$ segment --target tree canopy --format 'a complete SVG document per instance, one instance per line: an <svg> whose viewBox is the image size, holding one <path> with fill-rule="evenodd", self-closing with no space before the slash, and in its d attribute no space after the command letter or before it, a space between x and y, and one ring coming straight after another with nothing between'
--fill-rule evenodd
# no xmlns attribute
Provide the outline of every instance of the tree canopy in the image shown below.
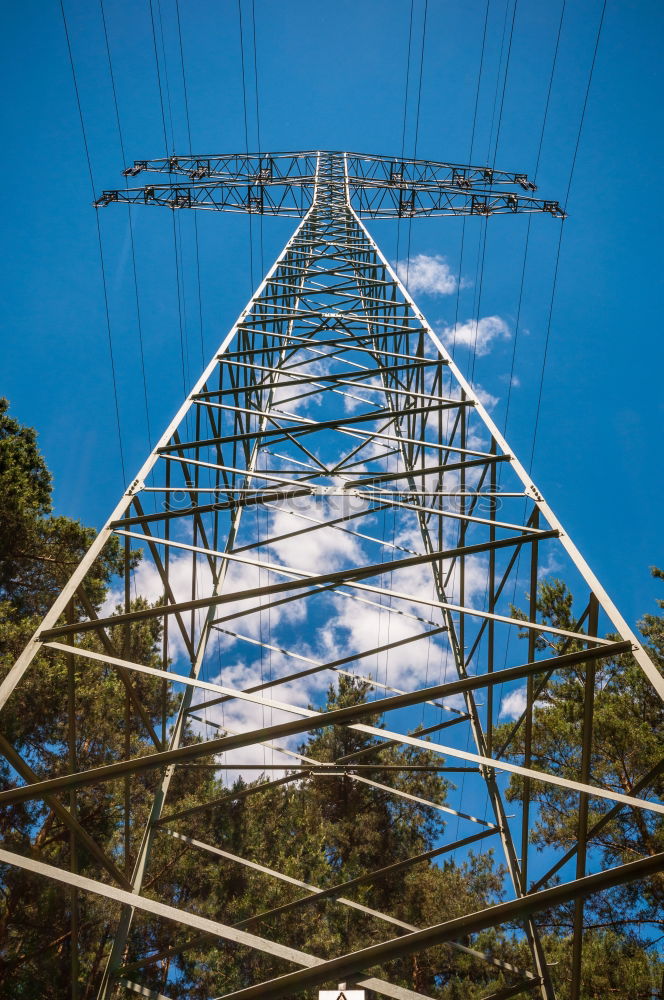
<svg viewBox="0 0 664 1000"><path fill-rule="evenodd" d="M445 813L415 800L419 796L444 806L449 784L434 753L391 744L374 746L370 736L346 727L334 727L309 734L297 752L322 764L355 754L366 764L391 765L378 776L368 772L301 775L295 771L232 781L205 763L177 767L171 793L179 809L209 803L183 823L159 827L143 893L291 944L322 958L477 910L501 898L505 872L481 842L460 861L443 852L430 857L443 843ZM4 710L0 780L4 787L16 784L14 749L30 769L29 780L57 773L73 761L85 768L153 751L173 717L175 702L159 679L141 675L135 680L147 718L137 718L121 674L109 663L90 670L53 649L40 654ZM0 401L0 487L5 498L0 517L0 672L7 672L92 540L95 530L52 512L51 478L32 431L10 417L6 400ZM101 898L55 886L14 867L0 868L0 999L55 1000L72 996L72 975L77 975L79 1000L95 998L120 910ZM122 877L130 876L158 780L153 771L143 775L82 788L74 796L18 803L0 813L0 831L6 848L59 866L99 874L96 844ZM271 958L137 913L124 960L128 975L176 1000L207 1000L286 970ZM583 997L650 998L663 969L655 944L663 922L664 881L660 878L612 892L588 904ZM592 778L620 791L629 791L661 758L661 707L629 655L604 663L595 712ZM471 1000L507 994L516 970L527 965L526 943L517 927L466 938L390 964L382 971L394 982L442 1000ZM576 776L583 697L582 674L572 671L543 690L534 714L533 755L555 761L561 773ZM605 861L615 863L664 850L664 826L659 817L623 808L592 843ZM575 838L578 802L564 791L543 783L535 789L537 808L532 838L543 849L568 846ZM539 921L560 1000L568 996L570 913L562 907ZM146 664L160 665L160 631L155 618L108 630L109 645ZM85 583L90 607L97 613L126 569L119 545L111 543L94 565ZM572 628L573 598L562 581L543 581L539 594L541 621ZM368 699L371 685L342 676L326 693L328 710ZM664 667L664 617L646 614L640 626L652 656ZM58 802L65 804L93 842L76 844ZM220 848L221 856L191 845L183 836ZM72 918L78 926L79 951L72 964ZM660 798L664 790L660 771L647 787ZM404 767L422 766L408 777L409 800L397 794L406 788ZM508 752L515 758L523 751L517 735ZM602 807L592 806L590 826L602 818ZM522 785L514 778L508 794L518 799ZM380 871L420 855L418 864ZM90 648L108 653L90 634ZM90 613L73 603L67 614ZM139 594L131 606L146 606ZM189 727L187 740L200 737Z"/></svg>

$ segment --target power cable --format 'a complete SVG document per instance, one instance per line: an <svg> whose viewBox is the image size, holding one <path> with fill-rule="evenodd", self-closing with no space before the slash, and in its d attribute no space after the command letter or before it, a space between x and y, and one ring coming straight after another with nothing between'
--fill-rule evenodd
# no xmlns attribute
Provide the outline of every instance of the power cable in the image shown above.
<svg viewBox="0 0 664 1000"><path fill-rule="evenodd" d="M203 319L202 296L200 265L200 252L198 226L198 217L194 210L193 215L195 246L195 256L198 303L200 342L202 364L205 364L204 328ZM176 0L176 16L178 35L184 99L189 154L193 153L191 134L191 126L189 108L187 80L186 76L181 24L179 0Z"/></svg>
<svg viewBox="0 0 664 1000"><path fill-rule="evenodd" d="M252 29L253 51L254 75L255 102L256 124L258 152L262 154L262 147L260 123L258 70L257 55L256 27L255 6L255 0L251 0ZM261 273L263 274L265 270L264 255L263 232L263 215L259 215L259 230Z"/></svg>
<svg viewBox="0 0 664 1000"><path fill-rule="evenodd" d="M424 7L420 58L418 90L418 95L416 111L415 136L414 141L414 159L417 159L417 154L419 134L421 100L422 92L423 72L425 49L427 20L428 8L428 0L425 0Z"/></svg>
<svg viewBox="0 0 664 1000"><path fill-rule="evenodd" d="M406 74L404 94L403 111L402 137L401 144L401 164L402 168L405 152L405 141L407 117L407 112L410 72L412 37L413 18L414 8L414 0L411 0L410 9L407 55ZM401 218L400 215L397 219L396 248L396 260L398 266L399 260L400 234L401 224Z"/></svg>
<svg viewBox="0 0 664 1000"><path fill-rule="evenodd" d="M486 216L480 238L480 243L481 249L478 254L479 274L479 279L477 283L477 290L475 314L475 327L472 357L470 365L470 375L469 377L471 384L474 382L478 340L482 295L488 231L488 219Z"/></svg>
<svg viewBox="0 0 664 1000"><path fill-rule="evenodd" d="M244 133L245 131L245 151L248 155L248 125L247 104L246 89L243 29L242 4L241 0L238 0L239 33L241 64L243 99Z"/></svg>
<svg viewBox="0 0 664 1000"><path fill-rule="evenodd" d="M514 1L505 67L502 92L499 110L492 164L495 168L503 116L514 30L518 0ZM485 219L482 250L480 278L477 300L477 309L472 363L471 382L473 382L477 355L477 341L479 328L485 257L488 232L488 220ZM502 57L509 4L506 4L506 9L502 44L501 49L501 63ZM496 82L498 87L499 74ZM494 116L495 114L495 101L494 103ZM491 144L491 137L489 143L489 149ZM493 131L493 119L491 129Z"/></svg>
<svg viewBox="0 0 664 1000"><path fill-rule="evenodd" d="M540 136L533 179L536 180L538 176L544 137L550 103L552 88L559 50L563 24L566 7L566 0L562 1L561 12L556 40L552 65L547 92L542 128Z"/></svg>
<svg viewBox="0 0 664 1000"><path fill-rule="evenodd" d="M140 301L137 271L134 234L132 216L132 206L128 204L129 234L136 307L138 337L147 430L149 446L152 450L152 438L150 422L144 347ZM110 76L119 141L123 165L127 164L121 124L110 46L104 7L104 0L100 0L100 9ZM128 188L128 178L125 176L125 184Z"/></svg>
<svg viewBox="0 0 664 1000"><path fill-rule="evenodd" d="M503 429L503 434L507 434L507 429L515 367L516 354L524 288L532 219L532 215L529 215L528 219L520 286L510 371L509 376L505 415ZM547 122L553 83L558 56L566 4L566 0L563 0L562 5L548 86L543 118L533 176L533 181L536 182L538 176L544 137Z"/></svg>
<svg viewBox="0 0 664 1000"><path fill-rule="evenodd" d="M252 39L253 51L254 79L256 127L257 143L259 156L262 155L262 142L260 124L260 111L256 27L255 0L251 0ZM267 615L268 657L268 680L271 681L273 676L272 649L272 626L271 609L268 605ZM259 217L259 241L261 274L265 274L263 213ZM265 526L265 537L268 537L269 523L269 514L266 507L264 512ZM263 613L262 608L259 613L259 623L262 642L263 636ZM261 684L263 681L263 648L261 648ZM258 532L260 529L260 513L258 509L256 515ZM271 762L274 763L274 751L271 751ZM272 721L272 711L269 717Z"/></svg>
<svg viewBox="0 0 664 1000"><path fill-rule="evenodd" d="M407 59L404 99L401 150L401 159L403 160L405 153L405 140L407 117L407 109L410 73L412 38L413 17L414 9L414 0L411 0L410 7L409 30L408 36Z"/></svg>
<svg viewBox="0 0 664 1000"><path fill-rule="evenodd" d="M500 69L502 65L509 9L509 0L506 1L500 54L497 73L492 116L487 154L487 163L492 162L495 167L504 107L515 22L518 0L514 0L512 16L500 104L499 108L493 159L491 159L491 148L500 81ZM488 231L488 218L485 217L483 230L480 237L481 250L478 250L479 282L476 275L476 284L475 331L472 356L469 360L470 382L474 383L475 373L484 272ZM478 78L475 112L476 116L481 81ZM474 118L471 145L471 162L476 123ZM486 36L489 3L487 3L484 31ZM471 734L467 733L466 749L468 748ZM488 794L484 810L485 817L488 807ZM465 774L462 779L462 794L465 781ZM488 582L484 600L487 601Z"/></svg>
<svg viewBox="0 0 664 1000"><path fill-rule="evenodd" d="M532 472L541 404L543 384L549 345L553 311L561 251L563 228L561 223L556 255L545 342L545 348L541 371L536 417L528 473ZM597 32L595 44L575 146L566 193L564 207L566 208L568 202L581 135L602 29L606 7L606 0L604 0ZM545 106L544 118L539 143L534 177L537 176L548 114L554 76L558 55L566 4L566 0L563 0ZM512 601L513 605L516 598L520 558L520 554L518 555ZM503 664L507 663L510 636L508 634ZM503 685L500 685L498 692L498 704L502 699ZM505 415L505 430L507 426L507 414Z"/></svg>
<svg viewBox="0 0 664 1000"><path fill-rule="evenodd" d="M172 212L172 226L175 258L177 303L178 311L180 347L183 390L185 397L187 393L187 366L185 362L185 342L183 324L183 304L184 289L181 290L181 277L180 250L178 243L175 214L174 209Z"/></svg>
<svg viewBox="0 0 664 1000"><path fill-rule="evenodd" d="M518 301L515 323L515 328L511 361L508 383L506 406L503 427L503 435L506 435L510 407L512 390L514 379L516 354L523 298L530 237L532 216L529 216L527 225Z"/></svg>
<svg viewBox="0 0 664 1000"><path fill-rule="evenodd" d="M173 223L174 248L176 267L176 281L178 285L178 308L183 377L183 392L185 396L190 379L189 347L184 270L183 259L183 247L180 216L175 223L175 213L173 209ZM174 119L166 53L165 38L161 0L156 0L158 17L167 105L171 134L171 151L175 154L175 144ZM189 420L189 413L185 419Z"/></svg>
<svg viewBox="0 0 664 1000"><path fill-rule="evenodd" d="M178 35L180 57L181 71L182 75L186 125L187 127L187 135L189 146L189 155L193 152L191 141L191 129L189 109L188 94L184 57L181 24L179 0L176 0L175 6L176 12L176 19Z"/></svg>
<svg viewBox="0 0 664 1000"><path fill-rule="evenodd" d="M120 415L110 316L106 275L99 215L98 209L95 213L104 303L113 388L119 451L123 482L126 488L127 484L122 439ZM96 192L89 148L82 109L68 27L63 0L60 0L60 5L72 77L84 146L93 200L96 196Z"/></svg>
<svg viewBox="0 0 664 1000"><path fill-rule="evenodd" d="M497 126L493 160L493 166L495 166L499 143L507 85L511 54L518 0L515 0L513 10L506 61L502 93Z"/></svg>
<svg viewBox="0 0 664 1000"><path fill-rule="evenodd" d="M406 72L404 92L400 162L402 173L404 168L405 143L410 75L413 27L414 0L411 0L410 8L406 68ZM395 259L397 271L399 269L399 260L401 225L401 216L397 216L396 249ZM378 615L378 630L377 645L380 645L380 638L382 623L382 614ZM385 672L385 684L388 679L389 652L386 657ZM384 534L386 531L386 510L384 510L382 520ZM391 619L388 614L387 628L388 642L390 630ZM395 508L393 527L393 539L396 525L396 510ZM390 460L388 456L386 460L386 471L389 471ZM374 700L377 696L377 689L374 689ZM383 600L382 595L379 602L382 608ZM376 670L378 675L379 664L377 660ZM389 574L390 586L392 579L392 573ZM407 271L410 266L407 259Z"/></svg>
<svg viewBox="0 0 664 1000"><path fill-rule="evenodd" d="M417 154L419 134L420 115L424 62L427 18L428 10L428 0L425 0L424 5L419 73L418 92L416 111L414 146L413 160L417 160ZM406 265L406 286L408 286L409 276L411 247L412 227L412 215L409 220Z"/></svg>
<svg viewBox="0 0 664 1000"><path fill-rule="evenodd" d="M185 357L182 308L180 289L179 254L178 249L174 210L173 211L173 233L178 311L179 325L179 333L183 387L183 391L186 397L186 389L187 383L185 369ZM158 46L153 4L152 0L148 0L149 5L155 62L159 95L165 151L168 158L168 142L165 110L159 58ZM169 171L169 176L173 175Z"/></svg>
<svg viewBox="0 0 664 1000"><path fill-rule="evenodd" d="M166 156L168 156L168 143L163 95L163 90L162 86L158 52L157 39L152 0L148 0L149 5L155 62L160 103L163 132L164 146Z"/></svg>
<svg viewBox="0 0 664 1000"><path fill-rule="evenodd" d="M545 343L541 373L529 468L529 473L532 471L540 416L544 381L549 347L553 313L564 227L561 222L560 232L556 256ZM596 36L593 54L583 104L563 207L566 212L568 204L588 103L607 5L607 0L603 0L602 8Z"/></svg>
<svg viewBox="0 0 664 1000"><path fill-rule="evenodd" d="M512 354L508 384L506 407L503 430L506 434L513 383L516 353L524 289L532 219L529 215L527 226L521 275ZM548 85L544 111L537 152L533 181L537 179L547 121L553 82L556 67L565 10L566 0L563 0ZM520 562L520 553L517 559L515 578L512 599L512 605L516 598L516 592ZM510 37L510 53L511 48L515 17L518 0L515 0L512 25L512 31ZM505 665L507 662L510 636L508 634L505 649ZM503 684L499 686L498 699L500 705L502 698ZM494 158L494 167L498 146L498 136L497 137ZM505 92L504 87L501 105L501 118ZM502 469L498 469L498 483L499 485ZM507 80L506 71L505 84ZM500 119L498 133L500 129Z"/></svg>
<svg viewBox="0 0 664 1000"><path fill-rule="evenodd" d="M200 265L200 248L199 241L198 222L196 213L194 211L194 226L195 248L196 271L197 289L199 312L199 326L200 340L201 358L204 366L206 359L204 337L204 330L202 300L202 291Z"/></svg>
<svg viewBox="0 0 664 1000"><path fill-rule="evenodd" d="M490 5L490 0L487 0L486 4L481 51L480 61L475 99L471 136L469 161L472 165L472 160L477 121L479 100L481 84L485 55L487 33Z"/></svg>
<svg viewBox="0 0 664 1000"><path fill-rule="evenodd" d="M468 161L472 164L482 77L485 57L488 23L490 7L490 0L487 0L485 11L480 59L476 90ZM455 318L453 332L452 352L453 358L455 353L458 324L460 295L465 237L466 217L464 216L462 224L462 231L460 257L457 281L457 291L455 311ZM484 231L480 236L480 247L484 242L484 249L486 245L486 230L487 220L485 219ZM466 777L464 773L461 783L461 797L463 797ZM479 268L480 262L483 258L478 245L478 257L477 268ZM461 524L457 531L457 540L460 544L461 534ZM468 749L470 737L468 732L466 742L466 749ZM478 288L477 273L476 269L475 287ZM477 310L479 316L479 300L477 300ZM459 828L459 820L457 816L457 832ZM477 337L477 322L476 324L476 339Z"/></svg>
<svg viewBox="0 0 664 1000"><path fill-rule="evenodd" d="M490 0L487 0L486 4L479 66L472 124L468 162L472 165L474 144L477 120L480 90L484 63L488 22L490 5ZM462 228L459 264L457 279L457 289L451 354L455 357L457 331L459 319L460 295L462 280L462 272L465 242L466 224L466 216L464 215L462 221Z"/></svg>
<svg viewBox="0 0 664 1000"><path fill-rule="evenodd" d="M175 144L174 121L168 73L162 12L161 4L161 0L156 0L159 28L159 33L161 44L162 57L164 73L164 81L167 99L168 117L170 126L171 138L171 152L175 154Z"/></svg>
<svg viewBox="0 0 664 1000"><path fill-rule="evenodd" d="M497 153L499 136L501 128L507 84L515 21L518 0L514 0L513 11L503 79L503 86L497 122L493 161L491 161L490 154L500 80L500 68L502 64L509 10L509 0L506 3L500 56L496 81L496 86L487 157L487 162L492 162L494 169ZM488 218L485 219L482 243L480 275L477 296L477 302L474 343L473 348L470 381L473 382L475 373L482 293L488 231Z"/></svg>
<svg viewBox="0 0 664 1000"><path fill-rule="evenodd" d="M503 21L503 25L499 58L496 74L496 78L493 103L486 158L487 165L492 161L490 156L494 126L496 122L496 110L498 106L498 96L500 87L501 73L501 69L503 62L503 58L505 47L505 41L507 33L507 27L509 11L509 0L505 0L505 12Z"/></svg>
<svg viewBox="0 0 664 1000"><path fill-rule="evenodd" d="M248 159L249 153L249 140L246 87L244 42L243 33L242 0L238 0L239 32L243 102L244 127L245 137L245 153ZM248 212L250 255L250 275L251 293L253 296L254 286L253 259L253 232L252 221L249 202L247 205ZM246 194L249 200L249 187Z"/></svg>

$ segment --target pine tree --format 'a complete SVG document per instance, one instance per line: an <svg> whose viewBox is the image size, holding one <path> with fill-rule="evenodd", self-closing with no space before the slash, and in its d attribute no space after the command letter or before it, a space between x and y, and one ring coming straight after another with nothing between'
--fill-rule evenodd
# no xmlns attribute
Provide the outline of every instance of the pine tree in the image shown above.
<svg viewBox="0 0 664 1000"><path fill-rule="evenodd" d="M0 677L9 670L96 534L73 519L51 515L51 478L37 446L35 432L9 417L7 400L0 400L0 484L4 500L0 513ZM56 775L70 759L67 692L70 670L75 683L76 763L84 769L122 757L127 747L133 756L154 749L144 727L133 711L127 712L128 727L118 727L114 720L123 717L128 693L117 672L109 666L87 668L52 650L39 655L3 710L0 763L0 781L5 788L17 784L11 756L12 747L31 768L30 780ZM60 1000L70 994L72 893L11 866L0 868L0 996L5 1000ZM124 781L81 789L76 796L74 813L91 838L119 870L129 872L151 801L156 777L147 775L131 781L131 797L136 829L126 854L123 827ZM69 870L73 857L69 830L54 807L38 800L18 803L0 813L0 834L6 848ZM79 943L82 996L91 998L116 913L102 900L79 893L80 921ZM122 577L125 564L118 545L111 543L86 576L85 588L90 607L98 613L112 581ZM159 629L153 623L134 624L128 634L110 630L109 641L132 657L158 666ZM134 683L154 730L160 729L162 717L172 711L172 702L163 703L161 683L141 675ZM79 845L75 859L80 874L98 874L99 866L85 846ZM192 783L191 794L196 795L211 778L201 774ZM87 617L87 610L74 600L66 614ZM102 651L91 637L90 648ZM145 606L139 597L133 606Z"/></svg>
<svg viewBox="0 0 664 1000"><path fill-rule="evenodd" d="M395 793L406 788L404 766L429 765L433 770L408 773L408 792L443 805L450 785L437 769L440 756L381 742L351 728L333 727L312 733L298 749L304 757L325 763L355 754L363 764L392 765L389 771L286 772L284 784L273 785L274 774L228 786L222 773L202 763L177 767L170 795L179 807L218 802L194 813L180 829L177 820L158 829L143 892L325 958L395 935L400 929L380 917L388 912L408 926L425 927L486 906L500 898L504 878L490 851L469 855L462 865L445 855L373 877L363 875L431 851L445 840L445 814ZM177 705L156 678L133 677L147 716L138 719L117 670L107 665L86 667L55 651L43 651L4 709L0 782L15 785L11 746L28 762L35 778L54 774L71 762L66 685L75 680L76 762L82 768L155 751L148 727L160 738ZM94 537L94 530L51 512L51 479L32 431L10 418L5 400L0 401L0 484L6 500L0 515L0 675L9 669ZM72 894L13 867L0 868L0 1000L60 1000L70 994ZM207 1000L287 970L284 962L136 913L124 964L138 981L177 1000ZM663 882L656 878L588 903L583 998L649 999L662 976L662 964L650 943L662 922ZM630 657L623 656L602 666L595 715L592 779L625 792L662 757L661 708ZM392 981L442 1000L478 1000L509 988L515 977L504 966L529 967L526 945L518 929L503 928L389 963L381 973ZM120 870L130 874L159 777L151 771L130 779L82 788L76 794L75 814L95 842ZM554 760L562 773L577 777L583 690L580 671L555 678L535 710L533 754ZM7 848L68 869L74 860L69 830L52 804L37 801L18 804L0 814L0 833ZM81 1000L95 997L119 911L105 900L79 893L79 975ZM657 816L623 809L592 846L607 862L618 863L664 848L664 827ZM543 849L568 846L576 835L576 800L561 790L545 784L533 786L539 818L532 837ZM111 542L86 578L87 607L74 600L66 615L86 617L101 608L126 571L120 547ZM563 908L538 918L560 1000L568 996L570 911ZM159 625L152 619L109 631L110 645L145 664L161 665ZM573 626L572 597L561 581L547 581L539 589L541 619L566 629ZM372 687L341 675L321 709L335 709L367 699ZM640 625L654 659L664 667L664 616L646 615ZM81 844L74 855L78 871L98 874L99 864ZM177 833L223 849L223 857L191 847ZM132 820L127 840L123 807L129 790ZM664 790L660 773L648 788L660 798ZM519 780L511 780L510 796L520 796ZM593 802L592 824L604 808ZM507 756L521 753L518 736ZM200 737L188 728L187 741ZM131 606L146 605L139 595Z"/></svg>
<svg viewBox="0 0 664 1000"><path fill-rule="evenodd" d="M583 997L650 997L654 984L660 988L664 966L659 949L664 931L664 873L589 898L585 905ZM660 699L630 653L606 660L597 668L590 771L592 783L629 795L642 778L652 772L652 777L640 793L661 801L664 796L664 716ZM580 772L585 680L583 665L555 674L539 694L534 709L532 743L534 767L539 759L562 776L578 781ZM589 871L594 857L608 868L664 851L664 822L660 814L639 809L619 809L613 819L588 839ZM579 794L547 783L532 783L531 796L538 813L531 840L542 849L568 850L577 840ZM539 582L537 603L540 620L557 628L577 630L572 595L563 581L554 579ZM560 982L562 998L567 995L570 955L565 943L572 929L573 905L552 912L548 926L553 948L561 955L554 977ZM638 623L647 650L660 669L664 669L664 616L648 614ZM611 809L612 803L595 798L590 800L588 831ZM505 758L519 761L523 752L523 729L510 742ZM562 645L542 636L536 642L551 655L564 651ZM512 777L507 798L521 799L522 780ZM497 731L496 740L500 745L513 730L509 724ZM664 573L653 568L653 576L664 579Z"/></svg>

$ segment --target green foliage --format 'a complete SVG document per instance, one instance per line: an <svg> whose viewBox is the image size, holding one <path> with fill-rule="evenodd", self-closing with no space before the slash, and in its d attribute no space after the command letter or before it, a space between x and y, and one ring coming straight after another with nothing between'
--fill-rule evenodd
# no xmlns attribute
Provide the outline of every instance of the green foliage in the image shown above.
<svg viewBox="0 0 664 1000"><path fill-rule="evenodd" d="M644 948L621 929L598 928L585 931L580 1000L659 1000L664 966L658 953ZM548 930L542 938L557 1000L570 1000L572 981L571 960L572 952L570 930L566 924L558 925L553 917L544 927ZM525 942L514 942L513 961L516 966L523 965L528 959Z"/></svg>
<svg viewBox="0 0 664 1000"><path fill-rule="evenodd" d="M0 404L0 483L4 493L0 517L0 678L11 668L45 613L96 536L94 530L68 518L51 516L50 476L36 445L35 433L8 416L6 400ZM31 768L30 780L53 776L69 768L92 768L129 754L138 755L154 749L145 726L132 709L126 713L127 694L117 670L105 664L71 663L65 653L44 650L36 657L4 709L2 734ZM71 974L70 954L71 894L63 887L55 886L11 866L0 871L0 997L61 999L69 994ZM132 778L129 788L135 825L125 858L123 781L80 789L73 804L63 797L89 835L117 867L130 869L151 803L156 777ZM70 831L48 801L22 802L0 812L0 833L6 848L68 869L75 860L79 872L99 877L100 867L84 846L72 853ZM88 979L91 987L102 962L112 920L116 915L104 900L80 894L80 946L82 982ZM133 625L130 631L109 630L112 646L140 662L158 665L159 626L151 620ZM84 580L88 604L97 612L107 596L111 580L125 569L116 540L110 541ZM163 701L160 681L140 675L132 681L153 726L160 732L162 715L173 710L170 700ZM16 776L5 756L0 756L0 781L4 787L16 784ZM69 731L69 681L73 679L75 732ZM77 597L64 616L89 616ZM91 635L82 644L101 653L97 640ZM140 597L132 606L146 606Z"/></svg>
<svg viewBox="0 0 664 1000"><path fill-rule="evenodd" d="M33 614L38 621L50 607L55 596L89 548L96 532L67 517L46 516L51 512L51 476L37 447L35 430L21 425L7 414L8 404L6 399L0 399L0 495L3 499L0 514L0 599L10 603L4 614L20 617L21 621ZM113 574L121 574L123 570L118 540L112 538L86 578L86 592L94 607L98 608L105 598L108 582Z"/></svg>
<svg viewBox="0 0 664 1000"><path fill-rule="evenodd" d="M488 850L455 865L446 855L367 880L363 874L430 851L442 841L446 814L398 795L400 789L444 805L450 785L437 771L397 771L412 764L440 764L438 755L386 743L374 748L371 737L342 726L313 733L299 749L304 756L324 763L351 756L363 764L393 765L395 770L288 774L284 783L238 781L229 789L205 763L176 767L169 796L169 809L222 801L154 830L152 856L142 892L324 958L479 909L500 898L504 875ZM138 674L131 679L147 717L139 718L117 669L45 650L37 656L3 712L3 734L39 778L155 751L148 724L160 737L176 706L158 679ZM0 512L0 678L8 671L94 538L94 531L68 518L51 516L51 481L33 432L8 416L4 400L0 404L0 485L6 502ZM59 1000L70 995L72 893L11 866L0 870L0 1000ZM206 1000L291 968L263 954L223 943L138 913L131 928L126 963L139 962L136 979L176 1000ZM583 1000L648 998L662 964L639 943L635 921L661 921L662 884L654 880L609 896L603 912L595 902L587 911L596 927L586 937ZM626 792L661 754L659 706L630 656L603 666L596 708L592 779ZM507 930L483 934L387 964L381 973L394 982L442 1000L478 1000L510 987L518 970L532 966L522 934ZM160 776L151 773L79 789L75 797L61 797L106 856L130 876ZM50 800L20 803L0 814L0 833L8 849L99 878L101 868L84 845L74 851L70 832ZM583 699L582 669L557 677L534 714L535 759L577 776ZM120 911L105 899L78 894L81 1000L95 997ZM594 846L609 862L664 849L662 827L651 815L624 810ZM575 838L576 802L563 792L545 785L535 790L540 817L533 836L541 848L565 846ZM64 617L85 617L101 608L125 567L119 545L112 539L91 567L85 581L86 605L75 599ZM161 665L159 620L151 619L108 630L111 646L132 661ZM542 926L559 1000L570 995L570 911L560 908ZM574 628L572 597L559 580L541 585L538 601L543 621ZM342 677L326 698L329 709L355 704L369 696L370 686ZM640 625L655 661L664 666L664 618L647 615ZM225 857L193 848L178 833L221 848ZM0 783L14 786L17 778L8 761L0 756ZM97 652L108 651L91 632L78 640ZM288 877L289 882L228 857L234 855ZM310 887L336 891L316 902ZM514 779L509 794L518 799L522 788ZM521 750L518 735L509 752L517 758ZM130 802L131 825L125 828L125 802ZM400 926L380 918L384 912L394 914ZM662 795L661 782L652 782L652 793ZM482 960L482 950L493 956L494 965ZM187 728L185 741L199 738ZM139 596L130 606L146 606Z"/></svg>
<svg viewBox="0 0 664 1000"><path fill-rule="evenodd" d="M297 881L290 884L230 860L184 850L180 841L162 833L153 865L166 873L153 885L161 896L176 891L179 905L191 906L255 933L324 958L393 936L399 929L378 916L387 911L409 926L426 926L483 907L499 893L502 880L490 853L473 857L464 866L426 861L383 878L365 879L352 886L345 884L369 871L424 853L440 841L444 823L441 812L397 797L390 789L406 788L404 772L366 773L387 788L378 789L347 775L312 775L269 789L262 780L249 786L238 780L223 806L198 815L195 834L191 832L190 816L181 831ZM143 971L143 981L173 997L199 1000L241 988L289 968L269 956L202 940L199 946L164 956L158 968ZM466 1000L477 1000L510 979L478 958L445 945L419 956L392 962L383 971L392 981L441 997L452 997L462 965ZM323 762L369 749L372 738L347 728L330 728L311 735L299 750L304 756ZM132 954L144 955L146 932L159 951L181 939L172 928L141 920L132 939ZM396 765L439 763L434 754L391 747L362 755L361 761ZM332 709L363 701L370 691L368 685L340 677L339 686L329 690L325 708ZM449 785L435 772L409 776L408 791L444 803ZM325 889L340 887L339 892L319 903L306 885ZM497 954L503 945L494 940Z"/></svg>
<svg viewBox="0 0 664 1000"><path fill-rule="evenodd" d="M4 569L12 560L25 551L37 519L51 511L51 477L36 444L36 434L34 430L23 426L8 415L8 400L0 397L0 493L3 498L2 524L0 528L0 565Z"/></svg>
<svg viewBox="0 0 664 1000"><path fill-rule="evenodd" d="M661 700L631 654L622 654L597 666L590 767L591 783L630 795L636 784L664 758L664 732ZM608 953L633 953L633 969L646 968L651 960L643 949L664 932L664 876L660 875L591 898L585 903L586 929L585 969L595 969L587 997L615 995L597 984L610 983L613 966L597 959L605 946ZM580 778L586 667L582 664L557 672L537 698L534 710L532 741L533 764L575 780ZM664 851L664 822L659 814L637 809L623 809L589 841L589 856L610 867ZM542 848L568 849L576 842L578 830L578 793L537 782L531 785L531 799L537 803L537 819L531 840ZM541 581L537 601L539 620L556 627L578 631L570 592L561 580ZM648 614L638 623L648 652L659 669L664 671L664 616ZM542 634L538 639L539 649L547 648L551 655L581 647L581 642L555 641ZM664 799L664 776L660 770L639 794ZM612 803L596 798L590 800L589 829L611 808ZM572 908L562 908L554 918L554 925L563 935L571 932ZM521 761L524 748L522 728L512 738L505 757ZM507 796L515 801L523 797L523 782L515 776L510 783ZM509 723L496 732L497 745L507 739L513 728ZM623 979L624 996L639 996L635 986L628 990ZM664 574L655 568L652 575L663 580Z"/></svg>

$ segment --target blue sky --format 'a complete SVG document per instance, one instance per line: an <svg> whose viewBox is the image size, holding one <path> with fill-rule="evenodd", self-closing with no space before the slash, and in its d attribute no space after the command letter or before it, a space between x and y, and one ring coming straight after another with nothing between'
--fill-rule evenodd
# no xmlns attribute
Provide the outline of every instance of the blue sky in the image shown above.
<svg viewBox="0 0 664 1000"><path fill-rule="evenodd" d="M653 608L657 590L647 566L664 562L660 525L663 473L660 459L662 419L659 272L661 264L659 207L649 190L662 158L659 104L663 73L659 59L664 13L659 3L609 0L565 225L533 477L629 620ZM18 419L35 426L55 480L56 511L100 525L122 489L94 211L59 4L30 1L6 9L2 39L3 131L14 178L4 205L2 385ZM264 149L343 148L391 154L401 149L410 3L406 0L256 1L260 141ZM257 147L249 2L244 1L249 136L245 138L237 4L183 0L180 11L192 144L197 153ZM471 159L471 132L485 11L484 0L461 5L429 0L417 145L418 156L463 162ZM171 417L184 393L171 213L145 210L132 213L152 435ZM476 264L482 221L468 220L459 320L498 315L507 329L476 362L476 380L493 396L501 424L515 331L526 226L525 218L491 219L479 306ZM517 11L495 163L505 169L534 171L561 5L520 2ZM132 476L148 449L127 211L112 205L101 216L126 470ZM165 154L148 3L104 2L127 161ZM575 0L567 4L538 177L542 196L564 199L601 8L600 0ZM508 438L521 458L529 458L560 222L542 215L533 219L518 337ZM65 4L96 189L120 186L122 161L99 5L69 0ZM203 353L212 353L250 293L248 218L199 215ZM472 161L493 161L502 78L500 55L506 12L504 0L491 0ZM161 0L164 42L160 55L169 151L189 151L174 1ZM191 213L177 216L182 257L186 384L192 381L202 362ZM420 220L411 225L411 255L443 256L453 273L459 272L460 219ZM413 61L405 130L405 155L414 155L423 0L415 0ZM454 322L455 296L429 294L423 287L415 296L437 329ZM264 261L268 265L293 227L285 220L263 220ZM396 254L396 225L387 221L370 227L392 260ZM254 280L260 275L259 222L253 220ZM407 224L401 224L401 252L408 241Z"/></svg>

